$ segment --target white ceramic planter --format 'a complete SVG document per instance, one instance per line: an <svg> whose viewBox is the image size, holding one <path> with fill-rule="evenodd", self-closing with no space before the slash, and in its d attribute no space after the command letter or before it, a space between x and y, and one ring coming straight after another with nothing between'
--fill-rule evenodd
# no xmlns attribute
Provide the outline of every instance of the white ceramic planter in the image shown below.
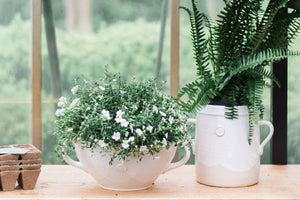
<svg viewBox="0 0 300 200"><path fill-rule="evenodd" d="M261 121L255 126L251 144L248 143L249 125L249 116L247 106L239 106L238 109L239 115L238 119L231 120L225 118L225 106L220 106L208 105L198 113L196 119L190 119L187 123L196 123L196 130L195 141L193 151L195 154L196 176L198 182L207 185L225 187L237 187L253 185L257 183L259 179L260 157L262 155L264 146L272 138L274 127L269 121ZM270 130L268 135L261 145L260 143L260 131L259 127L262 125L268 125Z"/></svg>
<svg viewBox="0 0 300 200"><path fill-rule="evenodd" d="M115 160L112 165L108 165L111 158L110 153L105 153L102 148L98 147L95 149L93 154L88 148L82 148L82 144L78 143L74 143L76 155L80 161L78 162L73 160L65 154L63 157L67 163L83 170L92 175L103 188L111 190L124 191L128 191L141 190L149 188L159 175L168 171L184 165L188 160L190 156L190 151L188 146L184 147L185 151L185 156L179 161L175 163L170 163L175 154L177 147L171 146L168 150L166 149L161 150L157 155L146 154L140 163L137 158L131 158L123 162Z"/></svg>

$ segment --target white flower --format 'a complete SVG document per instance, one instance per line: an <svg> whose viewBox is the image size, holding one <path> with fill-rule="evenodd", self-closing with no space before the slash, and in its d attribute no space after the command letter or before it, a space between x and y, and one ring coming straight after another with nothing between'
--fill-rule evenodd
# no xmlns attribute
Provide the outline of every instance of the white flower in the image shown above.
<svg viewBox="0 0 300 200"><path fill-rule="evenodd" d="M114 82L116 82L116 79L111 80Z"/></svg>
<svg viewBox="0 0 300 200"><path fill-rule="evenodd" d="M65 112L65 109L63 108L61 109L57 109L55 114L56 114L57 117L62 116L64 116Z"/></svg>
<svg viewBox="0 0 300 200"><path fill-rule="evenodd" d="M128 142L133 142L135 140L134 136L131 136L128 140Z"/></svg>
<svg viewBox="0 0 300 200"><path fill-rule="evenodd" d="M150 125L148 126L147 126L146 130L148 130L151 134L153 130L153 127Z"/></svg>
<svg viewBox="0 0 300 200"><path fill-rule="evenodd" d="M122 144L120 145L125 149L127 149L129 146L129 141L127 140L123 140Z"/></svg>
<svg viewBox="0 0 300 200"><path fill-rule="evenodd" d="M162 143L164 147L167 146L167 142L166 138L163 138Z"/></svg>
<svg viewBox="0 0 300 200"><path fill-rule="evenodd" d="M139 128L138 127L135 131L140 137L143 133L141 129Z"/></svg>
<svg viewBox="0 0 300 200"><path fill-rule="evenodd" d="M71 90L71 91L74 96L77 92L79 88L78 84L77 86L74 86Z"/></svg>
<svg viewBox="0 0 300 200"><path fill-rule="evenodd" d="M119 118L117 116L114 120L118 123L121 123L123 120L123 118Z"/></svg>
<svg viewBox="0 0 300 200"><path fill-rule="evenodd" d="M133 109L136 110L138 110L138 107L135 105L133 105Z"/></svg>
<svg viewBox="0 0 300 200"><path fill-rule="evenodd" d="M166 133L165 136L165 138L168 138L168 133Z"/></svg>
<svg viewBox="0 0 300 200"><path fill-rule="evenodd" d="M121 110L118 110L116 114L117 114L116 117L117 118L122 118L122 117L125 112Z"/></svg>
<svg viewBox="0 0 300 200"><path fill-rule="evenodd" d="M67 132L72 132L73 130L73 128L69 128L68 127Z"/></svg>
<svg viewBox="0 0 300 200"><path fill-rule="evenodd" d="M104 95L98 95L99 100L102 100L103 96Z"/></svg>
<svg viewBox="0 0 300 200"><path fill-rule="evenodd" d="M148 150L147 146L141 146L140 148L140 152L148 152Z"/></svg>
<svg viewBox="0 0 300 200"><path fill-rule="evenodd" d="M105 140L99 140L98 144L99 144L101 148L103 148L107 146L107 144L103 141Z"/></svg>
<svg viewBox="0 0 300 200"><path fill-rule="evenodd" d="M122 94L125 94L126 92L122 90L120 90L121 95Z"/></svg>
<svg viewBox="0 0 300 200"><path fill-rule="evenodd" d="M170 124L173 124L174 118L173 116L169 116L169 120Z"/></svg>
<svg viewBox="0 0 300 200"><path fill-rule="evenodd" d="M87 109L87 111L90 110L90 107L87 107L86 111Z"/></svg>
<svg viewBox="0 0 300 200"><path fill-rule="evenodd" d="M80 98L75 98L72 102L69 107L69 109L73 109L74 108L80 104Z"/></svg>
<svg viewBox="0 0 300 200"><path fill-rule="evenodd" d="M166 114L164 112L160 111L158 112L164 117L166 117Z"/></svg>
<svg viewBox="0 0 300 200"><path fill-rule="evenodd" d="M113 133L112 139L115 139L113 140L118 141L120 138L120 132L114 132L114 135Z"/></svg>
<svg viewBox="0 0 300 200"><path fill-rule="evenodd" d="M153 110L157 115L158 113L158 109L154 104L153 109Z"/></svg>
<svg viewBox="0 0 300 200"><path fill-rule="evenodd" d="M128 127L129 123L126 119L122 119L121 126L124 127Z"/></svg>
<svg viewBox="0 0 300 200"><path fill-rule="evenodd" d="M128 131L126 132L125 133L125 137L128 137L129 133Z"/></svg>
<svg viewBox="0 0 300 200"><path fill-rule="evenodd" d="M180 132L184 133L185 132L187 127L185 126L187 125L181 125L179 129Z"/></svg>
<svg viewBox="0 0 300 200"><path fill-rule="evenodd" d="M60 96L58 103L58 107L63 107L67 102L67 98L63 96L61 98Z"/></svg>
<svg viewBox="0 0 300 200"><path fill-rule="evenodd" d="M105 91L105 88L101 86L99 86L99 89L103 91Z"/></svg>
<svg viewBox="0 0 300 200"><path fill-rule="evenodd" d="M101 118L104 120L110 120L111 118L108 110L103 109L102 112Z"/></svg>

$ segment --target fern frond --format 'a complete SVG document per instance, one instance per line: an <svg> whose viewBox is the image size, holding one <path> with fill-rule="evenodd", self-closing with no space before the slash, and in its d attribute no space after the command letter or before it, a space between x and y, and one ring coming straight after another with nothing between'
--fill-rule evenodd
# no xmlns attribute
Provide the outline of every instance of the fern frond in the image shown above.
<svg viewBox="0 0 300 200"><path fill-rule="evenodd" d="M238 62L239 67L232 70L229 74L219 86L218 90L222 90L231 79L238 74L239 74L255 67L259 65L266 65L270 63L270 62L274 62L280 60L289 56L296 56L300 55L299 52L290 51L290 50L273 49L270 49L263 51L250 56L245 56Z"/></svg>
<svg viewBox="0 0 300 200"><path fill-rule="evenodd" d="M270 1L264 14L260 22L259 22L254 35L251 37L249 39L247 43L248 49L248 53L251 54L255 53L261 50L263 50L259 48L265 39L269 29L272 25L272 23L279 10L279 9L284 8L289 0L278 0L274 1Z"/></svg>

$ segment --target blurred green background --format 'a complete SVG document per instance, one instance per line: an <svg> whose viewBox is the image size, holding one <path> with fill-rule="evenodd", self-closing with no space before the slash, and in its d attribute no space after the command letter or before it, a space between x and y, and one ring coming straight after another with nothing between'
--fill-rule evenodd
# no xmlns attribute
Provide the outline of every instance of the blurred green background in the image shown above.
<svg viewBox="0 0 300 200"><path fill-rule="evenodd" d="M75 77L83 76L87 79L96 79L102 75L107 64L111 72L120 72L123 77L130 79L134 76L139 80L154 77L157 65L162 13L167 14L164 37L162 45L160 78L167 82L165 92L169 91L170 45L170 28L169 13L163 11L164 0L87 0L83 1L77 0L51 0L56 37L60 77L53 75L53 65L50 65L45 26L48 20L43 18L42 35L42 152L43 164L58 164L63 162L57 158L54 152L55 140L53 133L55 129L55 102L59 94L69 96ZM25 0L0 0L0 86L0 145L19 143L31 143L31 37L32 33L31 16L31 1ZM288 164L300 164L300 125L299 121L300 113L300 81L298 77L300 70L296 67L300 62L300 58L293 58L289 60L288 113ZM189 23L186 13L181 11L180 16L180 86L194 79L196 70L193 59L192 46L190 36ZM223 0L199 0L198 4L202 11L207 13L212 19L216 19L216 14L223 6ZM265 90L264 105L266 106L265 119L270 120L270 89ZM262 163L270 163L270 144L268 144L262 157ZM297 37L293 49L300 46L300 37ZM268 130L262 127L262 139L266 136ZM181 4L188 5L189 1L181 0ZM59 90L54 84L60 81ZM190 133L194 134L193 126ZM192 157L189 163L193 163Z"/></svg>

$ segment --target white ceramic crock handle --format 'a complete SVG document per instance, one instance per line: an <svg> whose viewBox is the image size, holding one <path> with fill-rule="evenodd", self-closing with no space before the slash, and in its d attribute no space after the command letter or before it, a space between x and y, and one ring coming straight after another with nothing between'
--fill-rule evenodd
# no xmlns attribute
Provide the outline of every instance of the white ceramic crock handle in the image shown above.
<svg viewBox="0 0 300 200"><path fill-rule="evenodd" d="M190 153L190 148L188 146L184 146L185 154L183 158L179 161L174 163L170 163L163 173L165 173L171 170L179 167L185 164L189 160L191 152Z"/></svg>
<svg viewBox="0 0 300 200"><path fill-rule="evenodd" d="M70 165L74 166L85 171L86 171L84 168L82 163L78 161L75 161L68 156L67 154L67 150L65 148L64 150L64 154L62 156L66 163Z"/></svg>
<svg viewBox="0 0 300 200"><path fill-rule="evenodd" d="M258 124L258 126L265 125L267 125L269 128L269 133L268 135L260 145L259 148L259 154L260 156L264 153L263 152L264 147L272 137L274 132L274 128L271 122L267 121L259 121Z"/></svg>

